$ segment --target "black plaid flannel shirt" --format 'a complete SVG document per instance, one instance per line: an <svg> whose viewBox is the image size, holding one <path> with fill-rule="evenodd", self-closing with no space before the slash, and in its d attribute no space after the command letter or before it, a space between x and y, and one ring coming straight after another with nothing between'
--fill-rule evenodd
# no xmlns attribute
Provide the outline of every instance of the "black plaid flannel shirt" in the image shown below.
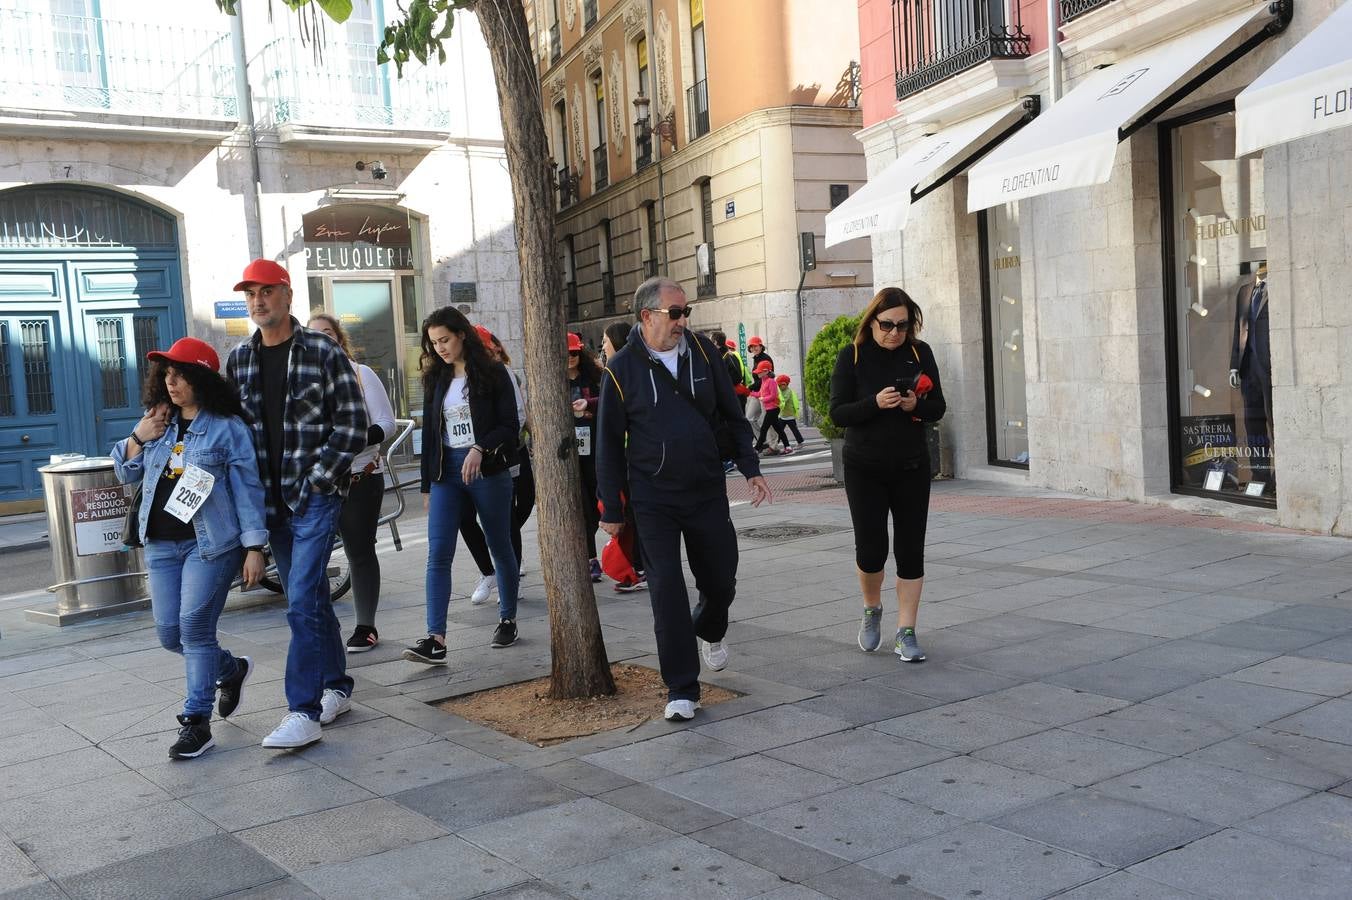
<svg viewBox="0 0 1352 900"><path fill-rule="evenodd" d="M288 392L284 408L284 448L282 498L293 512L300 509L308 491L346 494L351 459L366 445L368 421L358 378L349 360L336 343L320 332L306 329L292 316L294 342L288 358ZM232 350L227 360L226 375L238 388L246 424L250 427L261 476L266 480L269 470L263 416L261 377L257 350L262 336L256 331L252 337ZM267 491L269 518L278 512L273 507L273 491Z"/></svg>

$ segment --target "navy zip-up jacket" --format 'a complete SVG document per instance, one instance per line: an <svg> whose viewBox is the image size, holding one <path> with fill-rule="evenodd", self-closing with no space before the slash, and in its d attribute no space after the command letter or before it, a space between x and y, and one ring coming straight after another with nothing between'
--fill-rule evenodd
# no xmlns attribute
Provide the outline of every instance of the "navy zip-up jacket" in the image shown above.
<svg viewBox="0 0 1352 900"><path fill-rule="evenodd" d="M676 378L687 388L700 406L699 411L678 392L669 380L652 369L653 358L636 326L625 345L608 361L602 381L597 428L597 476L603 523L623 523L622 491L637 505L646 500L668 504L701 503L726 492L726 479L709 415L715 410L729 427L737 445L736 467L748 479L761 475L759 461L753 449L753 436L718 350L703 336L686 332Z"/></svg>

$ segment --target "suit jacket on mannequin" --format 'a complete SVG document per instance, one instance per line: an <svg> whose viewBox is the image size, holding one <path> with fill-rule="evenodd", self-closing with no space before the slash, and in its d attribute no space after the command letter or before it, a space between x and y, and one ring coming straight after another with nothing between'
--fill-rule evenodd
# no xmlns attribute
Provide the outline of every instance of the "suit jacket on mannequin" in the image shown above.
<svg viewBox="0 0 1352 900"><path fill-rule="evenodd" d="M1252 280L1242 285L1237 293L1230 368L1239 372L1241 376L1249 374L1249 365L1256 359L1264 375L1271 372L1270 354L1268 297L1265 281ZM1263 294L1260 298L1256 316L1252 309L1252 296L1259 284L1263 285Z"/></svg>

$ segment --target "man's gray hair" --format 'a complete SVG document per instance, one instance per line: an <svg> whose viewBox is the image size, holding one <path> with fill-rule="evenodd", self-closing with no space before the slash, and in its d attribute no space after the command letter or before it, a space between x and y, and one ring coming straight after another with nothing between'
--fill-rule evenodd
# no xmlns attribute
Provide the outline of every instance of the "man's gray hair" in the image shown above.
<svg viewBox="0 0 1352 900"><path fill-rule="evenodd" d="M640 319L642 311L646 309L661 309L661 292L668 287L685 293L683 287L673 279L663 276L655 276L647 279L635 290L633 301L633 312L636 319Z"/></svg>

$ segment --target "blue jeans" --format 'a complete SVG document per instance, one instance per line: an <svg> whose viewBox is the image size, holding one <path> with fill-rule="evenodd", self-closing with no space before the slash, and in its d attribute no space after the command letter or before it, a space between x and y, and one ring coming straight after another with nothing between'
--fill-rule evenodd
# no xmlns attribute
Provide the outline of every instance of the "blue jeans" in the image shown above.
<svg viewBox="0 0 1352 900"><path fill-rule="evenodd" d="M478 479L469 485L464 485L460 472L469 449L447 449L444 461L443 478L431 484L428 519L428 558L426 572L426 609L428 634L445 636L451 590L451 570L463 504L472 504L477 510L496 573L499 618L515 620L519 586L519 565L511 540L513 497L512 479L507 471Z"/></svg>
<svg viewBox="0 0 1352 900"><path fill-rule="evenodd" d="M340 496L311 493L298 514L285 509L269 523L270 546L288 601L287 618L291 633L285 676L285 693L289 709L317 721L321 712L321 700L324 689L335 689L351 697L354 681L345 672L346 654L337 617L333 610L326 571L342 504Z"/></svg>
<svg viewBox="0 0 1352 900"><path fill-rule="evenodd" d="M149 540L144 552L148 572L153 616L161 646L184 657L187 689L183 715L211 715L215 698L217 678L234 673L236 664L233 656L219 646L217 635L217 623L224 606L231 582L241 568L244 552L241 548L230 550L211 560L201 559L196 540Z"/></svg>

